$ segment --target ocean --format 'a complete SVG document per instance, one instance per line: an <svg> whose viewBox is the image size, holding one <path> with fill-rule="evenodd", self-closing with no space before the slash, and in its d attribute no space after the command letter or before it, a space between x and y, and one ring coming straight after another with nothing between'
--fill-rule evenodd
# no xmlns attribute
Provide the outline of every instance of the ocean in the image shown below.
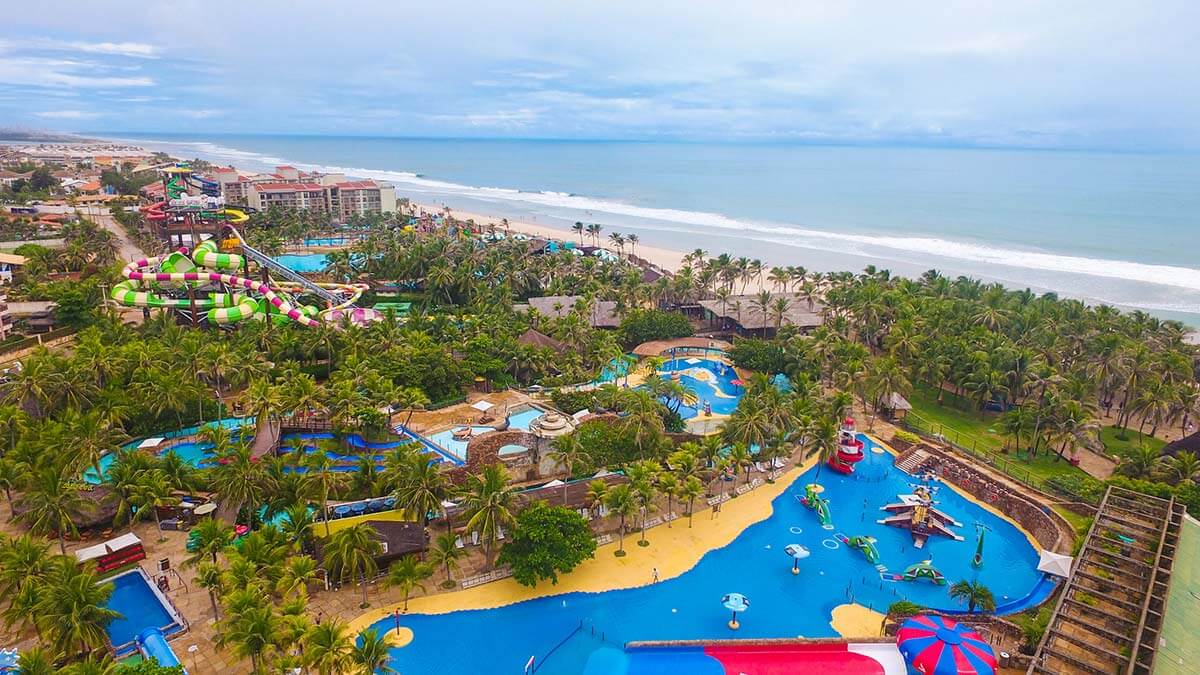
<svg viewBox="0 0 1200 675"><path fill-rule="evenodd" d="M825 146L794 144L441 139L252 135L171 135L130 133L101 135L169 152L257 170L281 164L391 181L401 196L459 209L565 227L576 221L600 223L607 232L636 233L645 244L684 251L696 249L761 259L770 265L800 265L816 271L860 270L869 265L912 277L934 268L951 277L962 275L1146 312L1200 326L1200 271L1194 239L1200 232L1200 155L942 148Z"/></svg>

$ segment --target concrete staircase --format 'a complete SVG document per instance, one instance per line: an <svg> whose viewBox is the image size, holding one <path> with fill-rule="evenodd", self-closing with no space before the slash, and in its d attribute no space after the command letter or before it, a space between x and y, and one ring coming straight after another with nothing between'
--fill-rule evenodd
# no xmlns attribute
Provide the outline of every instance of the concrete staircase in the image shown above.
<svg viewBox="0 0 1200 675"><path fill-rule="evenodd" d="M931 457L931 454L920 448L912 448L896 460L895 467L913 476L914 471L922 464Z"/></svg>

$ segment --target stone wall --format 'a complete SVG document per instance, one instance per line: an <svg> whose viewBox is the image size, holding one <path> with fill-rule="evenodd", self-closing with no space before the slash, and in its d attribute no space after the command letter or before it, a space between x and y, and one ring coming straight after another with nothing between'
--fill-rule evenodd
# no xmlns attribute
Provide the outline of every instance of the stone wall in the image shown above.
<svg viewBox="0 0 1200 675"><path fill-rule="evenodd" d="M913 470L916 475L932 470L944 479L960 488L980 501L993 507L1018 523L1036 539L1043 549L1070 555L1072 544L1070 527L1059 523L1060 517L1049 508L1032 500L982 471L963 462L943 451L923 444L920 449L932 456Z"/></svg>
<svg viewBox="0 0 1200 675"><path fill-rule="evenodd" d="M450 480L456 484L462 484L468 475L481 472L484 466L500 462L509 469L513 479L518 482L535 479L537 475L529 476L529 470L536 472L534 456L538 440L533 434L520 430L507 430L483 433L469 440L467 448L467 461L465 465L451 470L448 474ZM524 446L531 449L529 453L501 458L498 450L503 446L511 444Z"/></svg>

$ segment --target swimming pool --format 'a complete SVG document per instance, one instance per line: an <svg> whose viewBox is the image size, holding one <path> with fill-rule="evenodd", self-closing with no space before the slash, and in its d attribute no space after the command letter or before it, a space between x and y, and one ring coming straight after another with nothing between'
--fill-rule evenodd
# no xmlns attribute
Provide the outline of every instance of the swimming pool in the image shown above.
<svg viewBox="0 0 1200 675"><path fill-rule="evenodd" d="M740 378L733 367L721 361L702 358L685 357L668 359L659 372L665 378L670 379L675 373L679 373L679 381L697 396L697 401L691 405L683 404L679 406L680 416L685 420L697 417L705 408L706 403L711 406L712 414L729 415L736 410L743 393L743 388L732 383Z"/></svg>
<svg viewBox="0 0 1200 675"><path fill-rule="evenodd" d="M533 420L543 415L545 411L536 407L530 406L509 415L508 419L509 429L528 431Z"/></svg>
<svg viewBox="0 0 1200 675"><path fill-rule="evenodd" d="M327 265L325 254L320 253L316 254L286 254L280 255L275 258L279 263L296 272L307 273L324 271Z"/></svg>
<svg viewBox="0 0 1200 675"><path fill-rule="evenodd" d="M151 586L150 579L140 567L120 574L105 581L113 584L114 590L106 606L120 613L122 617L114 620L107 626L106 631L119 656L136 649L135 638L146 628L157 628L167 635L182 629L182 621L158 591Z"/></svg>
<svg viewBox="0 0 1200 675"><path fill-rule="evenodd" d="M836 637L829 623L833 608L852 600L883 612L894 601L905 599L935 608L962 609L947 595L948 586L887 580L863 555L838 542L836 534L875 536L881 564L890 572L903 571L906 566L930 558L950 582L976 578L991 589L999 603L1025 596L1039 586L1038 553L1017 527L946 488L938 492L938 507L965 525L958 531L966 540L931 539L923 551L914 551L909 532L877 524L881 505L897 501L897 494L911 494L910 477L894 468L892 454L869 452L850 477L823 470L819 476L832 512L833 530L823 529L813 512L797 501L817 470L811 468L773 501L773 516L746 529L729 546L709 552L687 573L651 586L597 593L571 593L540 598L489 610L460 611L441 615L410 614L401 621L415 632L410 645L392 650L392 667L402 672L474 673L479 672L519 672L531 655L540 659L582 624L603 632L610 647L634 640L795 637ZM546 675L575 674L600 646L595 640L570 640L538 669ZM730 615L720 604L721 595L733 591L745 594L754 602L735 636L725 627ZM972 568L976 521L988 527L983 567ZM784 547L794 542L805 546L812 554L800 562L801 574L794 576ZM472 635L471 649L462 649L462 635ZM391 628L391 618L378 622L379 629Z"/></svg>
<svg viewBox="0 0 1200 675"><path fill-rule="evenodd" d="M174 438L199 434L203 429L217 427L233 430L254 425L255 417L232 417L187 427L158 435L167 440ZM99 464L102 475L107 476L107 471L116 458L115 454L109 453L100 458ZM88 483L94 485L102 482L92 466L84 471L83 479ZM146 437L135 439L124 444L122 449L136 449ZM185 449L189 456L194 456L198 462L204 458L204 454L197 454ZM196 463L192 462L194 466L200 466ZM162 452L160 448L155 452Z"/></svg>

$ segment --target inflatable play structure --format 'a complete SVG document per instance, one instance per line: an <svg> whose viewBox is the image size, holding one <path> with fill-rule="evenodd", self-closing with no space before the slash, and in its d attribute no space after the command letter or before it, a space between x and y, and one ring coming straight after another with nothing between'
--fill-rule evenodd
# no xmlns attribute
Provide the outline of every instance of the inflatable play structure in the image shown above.
<svg viewBox="0 0 1200 675"><path fill-rule="evenodd" d="M854 470L854 464L864 459L864 442L856 437L855 422L852 418L846 417L839 431L839 437L837 449L827 462L831 469L842 474L851 474Z"/></svg>
<svg viewBox="0 0 1200 675"><path fill-rule="evenodd" d="M927 560L910 565L901 576L903 581L915 581L923 579L939 585L946 585L946 580L943 574L933 566L931 560Z"/></svg>
<svg viewBox="0 0 1200 675"><path fill-rule="evenodd" d="M880 555L875 545L875 538L867 536L857 536L847 537L843 535L839 535L839 540L848 547L859 550L871 564L876 565L880 564Z"/></svg>
<svg viewBox="0 0 1200 675"><path fill-rule="evenodd" d="M820 496L824 488L820 484L814 483L810 483L805 486L805 496L798 499L803 505L813 510L817 515L822 526L828 528L832 528L832 519L828 504L828 500Z"/></svg>
<svg viewBox="0 0 1200 675"><path fill-rule="evenodd" d="M910 530L915 548L921 549L930 535L944 536L959 541L964 539L949 528L963 526L947 514L933 507L934 503L930 489L922 485L917 485L913 494L899 495L900 502L885 505L880 509L892 514L876 522L886 525Z"/></svg>

